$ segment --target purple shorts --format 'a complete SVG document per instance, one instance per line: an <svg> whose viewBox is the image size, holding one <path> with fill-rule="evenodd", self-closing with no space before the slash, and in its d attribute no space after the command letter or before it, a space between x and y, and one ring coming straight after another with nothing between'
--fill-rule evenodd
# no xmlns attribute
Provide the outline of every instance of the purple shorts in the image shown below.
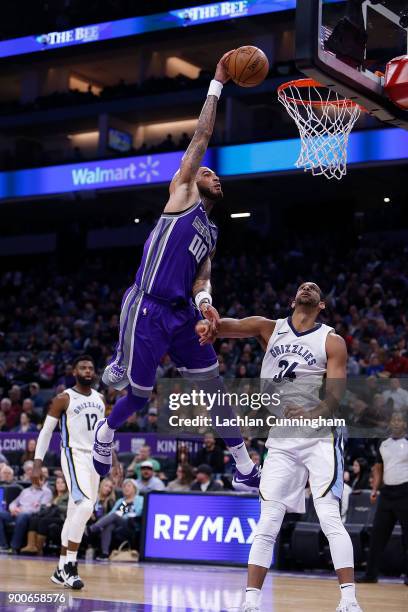
<svg viewBox="0 0 408 612"><path fill-rule="evenodd" d="M194 325L203 318L191 303L179 308L175 308L144 293L135 285L126 291L123 299L120 320L119 342L111 363L126 368L126 375L135 395L149 396L155 382L157 368L162 358L167 352L182 375L195 379L212 378L218 375L218 361L213 345L200 346Z"/></svg>

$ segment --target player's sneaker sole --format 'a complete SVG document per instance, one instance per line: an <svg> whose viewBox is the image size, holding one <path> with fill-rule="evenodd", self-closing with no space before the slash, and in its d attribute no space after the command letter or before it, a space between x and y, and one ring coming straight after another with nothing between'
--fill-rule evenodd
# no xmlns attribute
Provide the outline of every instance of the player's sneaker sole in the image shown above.
<svg viewBox="0 0 408 612"><path fill-rule="evenodd" d="M112 386L119 391L124 389L129 385L129 381L127 375L126 368L121 367L116 364L109 364L105 369L102 375L102 382L107 386Z"/></svg>
<svg viewBox="0 0 408 612"><path fill-rule="evenodd" d="M99 430L104 423L105 423L106 419L103 419L97 423L95 430L95 435L92 455L94 467L97 473L102 477L106 476L109 472L112 466L112 461L113 441L109 443L103 443L98 441L97 436Z"/></svg>
<svg viewBox="0 0 408 612"><path fill-rule="evenodd" d="M64 586L64 580L62 576L61 570L58 569L60 568L57 568L54 573L50 578L50 579L53 583L58 585L60 586Z"/></svg>

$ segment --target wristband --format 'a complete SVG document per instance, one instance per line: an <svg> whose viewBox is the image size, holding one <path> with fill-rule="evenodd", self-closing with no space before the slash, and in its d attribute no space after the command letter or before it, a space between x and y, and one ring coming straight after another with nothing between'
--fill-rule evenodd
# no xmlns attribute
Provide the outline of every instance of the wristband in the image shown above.
<svg viewBox="0 0 408 612"><path fill-rule="evenodd" d="M222 91L223 85L222 83L214 79L210 82L210 85L208 91L207 96L213 95L217 97L217 99L219 99Z"/></svg>
<svg viewBox="0 0 408 612"><path fill-rule="evenodd" d="M211 296L208 292L204 291L200 291L195 297L195 303L198 309L200 309L200 305L204 302L206 302L210 304L211 305L212 304L212 300Z"/></svg>

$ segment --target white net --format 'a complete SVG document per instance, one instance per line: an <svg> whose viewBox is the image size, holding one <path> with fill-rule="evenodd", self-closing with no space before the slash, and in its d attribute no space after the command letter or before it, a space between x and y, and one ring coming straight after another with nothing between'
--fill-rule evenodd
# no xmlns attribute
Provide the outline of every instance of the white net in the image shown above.
<svg viewBox="0 0 408 612"><path fill-rule="evenodd" d="M352 129L361 112L361 107L350 100L343 98L336 92L307 80L300 80L289 83L278 89L278 98L297 125L301 141L301 152L296 162L296 166L310 172L314 175L323 175L329 179L335 178L339 180L347 173L347 149L349 136Z"/></svg>

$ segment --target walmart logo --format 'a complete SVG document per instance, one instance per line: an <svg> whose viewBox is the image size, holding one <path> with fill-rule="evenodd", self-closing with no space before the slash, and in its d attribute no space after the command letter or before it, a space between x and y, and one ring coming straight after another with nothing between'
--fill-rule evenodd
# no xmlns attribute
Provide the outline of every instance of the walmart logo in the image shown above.
<svg viewBox="0 0 408 612"><path fill-rule="evenodd" d="M144 161L136 163L132 162L128 163L124 166L117 166L113 168L98 166L88 167L84 166L72 169L72 181L74 186L103 184L107 185L117 183L130 183L134 181L137 183L150 183L160 175L158 168L160 161L154 160L151 156L147 156Z"/></svg>
<svg viewBox="0 0 408 612"><path fill-rule="evenodd" d="M159 166L160 162L157 160L153 161L153 157L147 155L146 162L140 162L138 165L139 170L138 177L144 179L149 184L152 180L152 179L159 176L159 172L156 168Z"/></svg>

